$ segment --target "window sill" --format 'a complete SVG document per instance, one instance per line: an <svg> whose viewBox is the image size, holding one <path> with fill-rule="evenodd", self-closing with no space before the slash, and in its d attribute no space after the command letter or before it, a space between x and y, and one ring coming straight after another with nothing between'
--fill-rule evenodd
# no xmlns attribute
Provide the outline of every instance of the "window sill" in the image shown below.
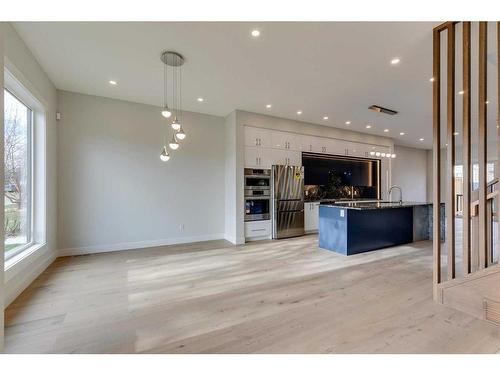
<svg viewBox="0 0 500 375"><path fill-rule="evenodd" d="M6 271L13 267L17 264L33 254L44 246L46 245L44 244L39 243L35 243L23 251L5 261L5 265L4 267L5 271Z"/></svg>

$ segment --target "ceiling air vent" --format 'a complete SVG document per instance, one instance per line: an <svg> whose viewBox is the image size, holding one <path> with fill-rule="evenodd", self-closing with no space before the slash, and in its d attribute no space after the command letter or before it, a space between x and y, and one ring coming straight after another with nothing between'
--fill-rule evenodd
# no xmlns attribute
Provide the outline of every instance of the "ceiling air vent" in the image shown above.
<svg viewBox="0 0 500 375"><path fill-rule="evenodd" d="M368 108L370 109L380 113L386 113L384 114L394 115L398 113L398 112L393 110L376 105L372 105Z"/></svg>

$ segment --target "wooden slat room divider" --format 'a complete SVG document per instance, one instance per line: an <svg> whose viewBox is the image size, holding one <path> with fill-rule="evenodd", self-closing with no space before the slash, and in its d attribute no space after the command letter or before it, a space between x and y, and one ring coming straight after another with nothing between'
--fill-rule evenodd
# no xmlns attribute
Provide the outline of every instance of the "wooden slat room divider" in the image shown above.
<svg viewBox="0 0 500 375"><path fill-rule="evenodd" d="M433 271L434 295L437 300L439 286L457 278L457 256L462 257L462 266L459 273L464 277L488 267L493 263L493 215L500 213L500 197L496 199L498 205L493 208L493 203L498 191L498 171L500 164L500 129L497 135L497 164L495 170L496 179L488 184L487 178L488 146L487 132L488 76L488 22L478 22L477 45L477 56L471 55L471 22L447 22L440 25L433 30L433 202ZM456 150L456 107L456 34L458 25L461 25L462 42L460 47L462 55L462 83L462 138L462 156L460 160L455 160ZM456 247L457 229L455 225L456 210L455 177L455 162L463 163L463 196L462 205L463 229L461 234L462 252L457 254ZM473 175L471 151L473 142L477 145L477 155L479 175L477 191L472 191L471 184ZM441 138L442 95L446 95L446 139ZM497 61L500 61L500 21L496 25ZM472 118L471 104L474 99L478 104L477 118ZM477 123L477 140L472 140L471 122ZM477 79L477 98L472 98L472 79ZM477 58L477 77L471 77L471 67ZM446 273L442 272L443 247L446 251ZM445 225L444 232L442 226L442 201L444 201ZM446 48L442 51L442 32L446 32ZM442 81L446 76L446 87L442 94ZM500 82L498 86L498 108L500 108ZM442 155L446 155L445 169L442 166ZM442 53L446 56L446 65L442 66ZM498 74L496 80L500 81L500 66L497 62ZM497 216L496 224L500 235L500 221ZM442 153L444 139L446 142L446 152ZM447 185L441 186L442 180Z"/></svg>

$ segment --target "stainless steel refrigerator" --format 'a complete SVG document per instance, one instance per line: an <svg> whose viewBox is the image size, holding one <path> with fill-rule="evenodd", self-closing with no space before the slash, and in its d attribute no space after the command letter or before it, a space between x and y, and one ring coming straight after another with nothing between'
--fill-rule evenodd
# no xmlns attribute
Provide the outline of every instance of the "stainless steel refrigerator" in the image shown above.
<svg viewBox="0 0 500 375"><path fill-rule="evenodd" d="M282 165L273 165L271 173L272 187L272 237L276 239L300 236L304 234L304 172L303 167Z"/></svg>

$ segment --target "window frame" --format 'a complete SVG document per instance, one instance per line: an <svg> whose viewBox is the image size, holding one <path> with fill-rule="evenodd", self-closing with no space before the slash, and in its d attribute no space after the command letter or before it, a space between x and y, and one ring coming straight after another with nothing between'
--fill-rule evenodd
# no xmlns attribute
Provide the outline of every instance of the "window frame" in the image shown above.
<svg viewBox="0 0 500 375"><path fill-rule="evenodd" d="M34 145L34 135L33 137L34 129L34 110L6 86L4 88L4 97L6 92L12 96L24 106L25 106L28 113L27 120L28 121L27 140L28 149L27 154L28 165L26 190L29 194L27 202L28 207L27 212L27 221L29 224L29 229L27 233L28 240L26 244L19 246L8 251L4 251L4 258L6 262L22 253L30 248L35 244L34 237L34 219L33 221L34 213L34 180L33 182L34 175L33 171L34 167L33 149ZM4 114L4 128L5 126L5 112Z"/></svg>
<svg viewBox="0 0 500 375"><path fill-rule="evenodd" d="M34 259L47 250L47 237L48 233L47 208L48 191L47 182L47 123L50 116L47 110L49 106L47 99L42 96L34 85L11 63L9 59L5 56L4 79L4 88L17 98L32 111L31 122L31 200L32 204L31 215L31 226L32 230L31 245L24 248L15 255L10 255L7 260L4 250L4 265L6 281L10 280L26 266L30 264L30 259Z"/></svg>

